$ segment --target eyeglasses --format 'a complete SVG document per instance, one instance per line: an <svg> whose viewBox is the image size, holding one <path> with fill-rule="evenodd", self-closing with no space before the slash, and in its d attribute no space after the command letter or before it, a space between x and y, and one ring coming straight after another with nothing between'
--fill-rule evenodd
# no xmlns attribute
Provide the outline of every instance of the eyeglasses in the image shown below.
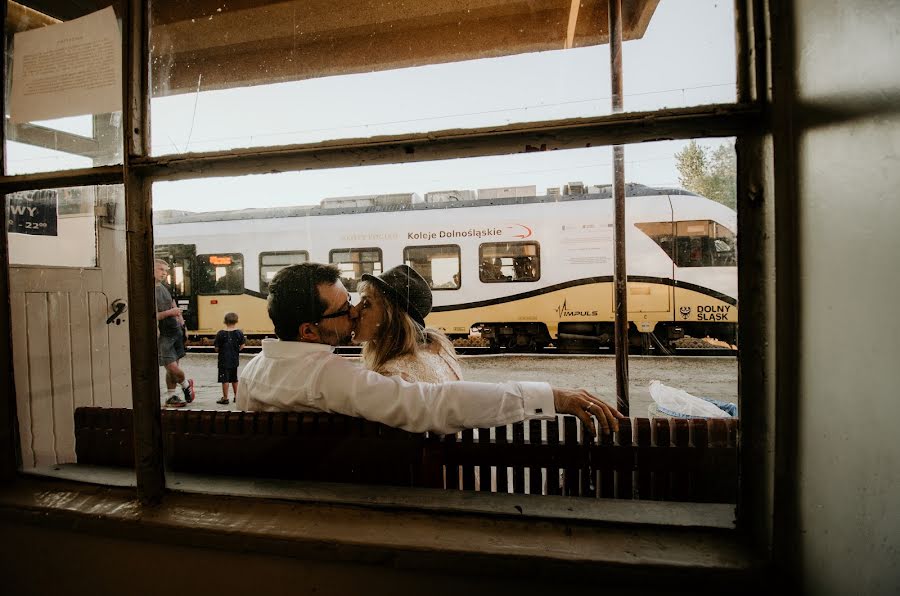
<svg viewBox="0 0 900 596"><path fill-rule="evenodd" d="M320 316L320 321L327 319L336 318L350 315L352 309L352 305L349 299L344 308L336 312L329 314Z"/></svg>

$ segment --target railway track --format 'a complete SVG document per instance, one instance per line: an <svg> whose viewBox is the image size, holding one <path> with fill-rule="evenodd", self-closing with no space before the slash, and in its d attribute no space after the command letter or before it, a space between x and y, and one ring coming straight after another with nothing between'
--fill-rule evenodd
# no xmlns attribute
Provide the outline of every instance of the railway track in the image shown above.
<svg viewBox="0 0 900 596"><path fill-rule="evenodd" d="M615 352L609 348L599 348L595 351L574 353L561 351L554 347L548 347L539 352L519 352L511 350L502 349L495 351L488 347L461 346L456 348L457 353L461 355L496 355L505 354L519 356L582 356L587 355L598 356L603 355L612 356ZM739 355L737 350L722 348L676 348L673 355L680 357L721 357L728 356L733 357ZM335 353L346 356L359 356L361 348L348 346L335 347ZM187 345L187 352L192 354L215 353L213 346ZM631 353L632 356L665 356L651 347L650 354ZM247 346L241 352L254 354L259 352L261 348L257 346Z"/></svg>

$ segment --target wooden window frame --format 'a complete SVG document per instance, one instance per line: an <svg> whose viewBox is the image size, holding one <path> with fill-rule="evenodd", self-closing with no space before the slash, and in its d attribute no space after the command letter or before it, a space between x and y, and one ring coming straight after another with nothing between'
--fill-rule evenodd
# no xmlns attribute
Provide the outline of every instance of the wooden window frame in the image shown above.
<svg viewBox="0 0 900 596"><path fill-rule="evenodd" d="M786 121L785 110L768 113L769 79L790 84L790 73L773 73L768 60L770 28L776 25L789 32L790 15L773 24L775 11L766 0L735 0L737 102L638 112L622 112L604 116L520 123L464 130L453 130L158 157L150 154L149 2L141 0L124 0L122 17L123 41L123 123L124 163L119 165L0 177L0 192L110 184L125 184L129 312L153 312L153 266L151 185L159 181L428 161L607 145L614 146L663 140L721 137L737 137L738 196L749 197L738 205L738 252L746 256L739 271L739 295L751 297L759 282L771 274L766 235L771 233L770 212L761 207L767 194L772 155L771 138ZM166 494L158 392L158 369L155 356L156 321L151 317L133 316L129 318L134 418L137 492L142 504L158 504ZM737 512L737 527L765 526L772 507L766 488L773 482L767 445L775 436L766 426L770 404L749 400L742 405L741 495ZM17 441L11 340L0 341L0 360L5 396L0 412L0 481L17 478ZM767 360L772 310L765 298L741 300L742 361ZM741 368L739 393L751 395L773 386L762 366ZM0 294L9 295L5 225L0 232ZM12 338L8 299L0 315L0 333ZM0 162L5 163L6 130L0 130ZM0 31L0 48L6 48L6 30ZM790 50L774 47L790 59ZM0 107L5 108L6 96L0 96Z"/></svg>

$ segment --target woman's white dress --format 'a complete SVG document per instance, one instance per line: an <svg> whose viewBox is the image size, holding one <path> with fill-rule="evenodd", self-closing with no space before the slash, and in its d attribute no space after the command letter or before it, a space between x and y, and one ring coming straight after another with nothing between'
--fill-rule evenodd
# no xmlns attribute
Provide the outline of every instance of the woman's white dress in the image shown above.
<svg viewBox="0 0 900 596"><path fill-rule="evenodd" d="M405 380L412 382L438 383L462 380L462 374L458 363L454 357L436 345L434 348L428 347L419 350L414 354L408 354L392 359L375 371L386 376L399 376Z"/></svg>

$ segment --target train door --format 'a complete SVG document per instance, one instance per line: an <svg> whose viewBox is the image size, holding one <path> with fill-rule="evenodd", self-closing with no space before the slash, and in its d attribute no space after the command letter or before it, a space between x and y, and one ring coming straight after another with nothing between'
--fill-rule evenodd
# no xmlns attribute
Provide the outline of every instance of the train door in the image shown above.
<svg viewBox="0 0 900 596"><path fill-rule="evenodd" d="M657 323L673 321L674 298L673 285L674 268L672 260L673 248L673 225L670 214L660 218L661 212L650 215L655 220L634 223L640 234L629 243L627 268L629 281L627 294L629 317L639 333L648 333L655 332Z"/></svg>
<svg viewBox="0 0 900 596"><path fill-rule="evenodd" d="M732 230L734 224L727 225L712 219L680 219L675 222L675 251L673 259L676 265L676 283L680 290L675 294L678 319L688 333L696 337L712 336L732 344L736 343L737 319L737 270L736 237Z"/></svg>
<svg viewBox="0 0 900 596"><path fill-rule="evenodd" d="M166 283L174 299L181 310L188 331L196 331L198 327L197 302L193 267L196 254L196 247L192 244L169 244L156 246L154 250L155 256L169 262L169 273Z"/></svg>
<svg viewBox="0 0 900 596"><path fill-rule="evenodd" d="M132 404L127 300L127 283L123 192L119 185L38 191L43 196L29 198L27 192L7 196L8 244L14 375L23 469L29 470L75 461L74 409L81 406L128 407ZM32 210L15 208L36 201L42 205Z"/></svg>

